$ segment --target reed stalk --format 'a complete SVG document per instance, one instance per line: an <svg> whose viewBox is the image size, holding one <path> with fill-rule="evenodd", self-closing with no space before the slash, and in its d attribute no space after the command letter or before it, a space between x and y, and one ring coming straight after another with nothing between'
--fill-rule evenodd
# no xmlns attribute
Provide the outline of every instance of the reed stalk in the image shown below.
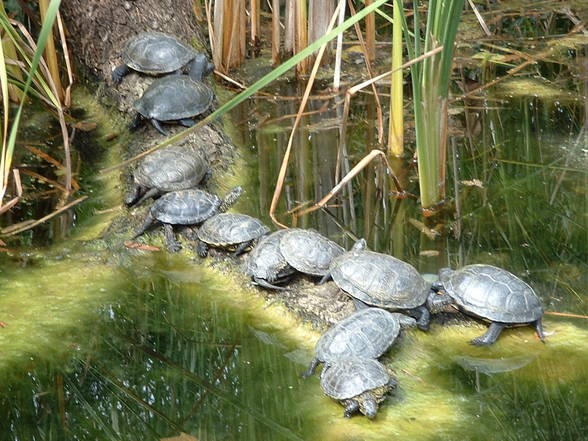
<svg viewBox="0 0 588 441"><path fill-rule="evenodd" d="M375 33L376 33L375 26L375 15L376 14L372 13L366 16L366 24L365 28L366 30L366 36L365 38L367 50L367 57L369 61L375 61L375 40L376 42ZM372 4L373 0L365 0L365 5L368 6Z"/></svg>
<svg viewBox="0 0 588 441"><path fill-rule="evenodd" d="M390 155L401 156L404 152L404 130L403 119L404 115L403 108L403 74L402 70L398 69L402 64L402 55L403 47L401 17L402 12L398 9L403 7L399 2L395 2L393 8L393 24L392 47L392 69L390 95L390 111L388 141L388 151Z"/></svg>
<svg viewBox="0 0 588 441"><path fill-rule="evenodd" d="M260 0L250 0L250 40L252 47L256 47L258 43L259 39L260 19Z"/></svg>
<svg viewBox="0 0 588 441"><path fill-rule="evenodd" d="M276 66L280 61L280 50L281 42L280 40L281 36L280 29L280 0L272 0L272 65Z"/></svg>
<svg viewBox="0 0 588 441"><path fill-rule="evenodd" d="M296 14L296 0L286 0L285 11L285 29L284 48L284 52L286 56L290 56L294 55L295 42L296 30L295 32Z"/></svg>
<svg viewBox="0 0 588 441"><path fill-rule="evenodd" d="M308 14L306 0L298 0L295 5L296 29L295 48L295 52L298 53L308 46ZM310 61L308 58L304 58L297 66L296 70L298 75L304 75L308 74Z"/></svg>

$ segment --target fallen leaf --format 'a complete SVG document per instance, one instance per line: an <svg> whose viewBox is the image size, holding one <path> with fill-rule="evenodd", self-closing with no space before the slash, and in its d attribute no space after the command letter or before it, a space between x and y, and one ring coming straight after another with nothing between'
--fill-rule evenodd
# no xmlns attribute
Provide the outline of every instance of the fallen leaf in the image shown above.
<svg viewBox="0 0 588 441"><path fill-rule="evenodd" d="M6 246L6 243L0 239L0 246Z"/></svg>
<svg viewBox="0 0 588 441"><path fill-rule="evenodd" d="M92 121L79 121L74 124L74 128L84 131L92 131L96 129L97 127L97 123Z"/></svg>
<svg viewBox="0 0 588 441"><path fill-rule="evenodd" d="M125 247L132 249L137 249L145 251L161 251L161 248L153 246L140 244L129 240L125 240L124 243Z"/></svg>
<svg viewBox="0 0 588 441"><path fill-rule="evenodd" d="M182 432L180 435L172 437L161 438L161 441L199 441L197 438L190 435Z"/></svg>
<svg viewBox="0 0 588 441"><path fill-rule="evenodd" d="M420 256L429 257L434 257L439 255L440 254L439 251L435 250L424 250L419 253Z"/></svg>
<svg viewBox="0 0 588 441"><path fill-rule="evenodd" d="M464 180L460 181L461 183L462 184L466 186L476 186L480 188L483 188L483 184L481 180L477 179L472 179L474 180Z"/></svg>
<svg viewBox="0 0 588 441"><path fill-rule="evenodd" d="M5 322L0 321L0 328L5 328L7 325Z"/></svg>

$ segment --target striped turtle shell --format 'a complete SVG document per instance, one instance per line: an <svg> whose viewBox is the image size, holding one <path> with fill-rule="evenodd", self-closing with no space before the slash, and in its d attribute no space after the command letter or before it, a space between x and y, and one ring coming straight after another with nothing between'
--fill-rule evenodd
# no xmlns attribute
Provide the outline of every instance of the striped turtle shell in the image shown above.
<svg viewBox="0 0 588 441"><path fill-rule="evenodd" d="M385 367L375 359L355 358L341 359L324 369L321 374L320 384L325 394L337 400L343 400L355 397L367 391L385 386L389 383L391 378Z"/></svg>

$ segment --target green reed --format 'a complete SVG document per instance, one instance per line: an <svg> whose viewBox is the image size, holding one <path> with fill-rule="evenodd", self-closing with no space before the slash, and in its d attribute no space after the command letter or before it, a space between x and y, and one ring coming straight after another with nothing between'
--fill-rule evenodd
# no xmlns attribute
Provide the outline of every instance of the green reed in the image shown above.
<svg viewBox="0 0 588 441"><path fill-rule="evenodd" d="M447 137L447 112L449 85L452 68L452 59L454 43L465 0L433 0L429 1L424 32L421 26L420 14L417 1L413 0L413 34L409 33L407 18L400 0L395 0L403 25L409 57L415 59L440 47L444 47L438 54L425 58L422 63L416 63L411 66L411 77L413 89L413 98L421 203L423 208L430 208L443 199L445 194L445 180Z"/></svg>

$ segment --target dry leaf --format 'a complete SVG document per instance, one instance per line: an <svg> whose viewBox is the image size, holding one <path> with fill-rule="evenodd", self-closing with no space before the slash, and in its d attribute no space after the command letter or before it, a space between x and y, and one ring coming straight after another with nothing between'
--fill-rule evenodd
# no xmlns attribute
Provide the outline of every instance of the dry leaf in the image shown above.
<svg viewBox="0 0 588 441"><path fill-rule="evenodd" d="M421 256L428 257L434 257L439 255L440 253L439 251L435 250L422 250L424 251L420 251L419 255Z"/></svg>
<svg viewBox="0 0 588 441"><path fill-rule="evenodd" d="M199 441L197 438L190 435L182 432L180 435L172 437L161 438L161 441Z"/></svg>
<svg viewBox="0 0 588 441"><path fill-rule="evenodd" d="M161 248L153 246L141 244L127 240L124 243L125 247L132 249L137 249L145 251L161 251Z"/></svg>
<svg viewBox="0 0 588 441"><path fill-rule="evenodd" d="M466 186L476 186L480 188L483 188L483 184L481 180L477 179L472 179L474 180L464 180L460 181L461 183L462 184Z"/></svg>
<svg viewBox="0 0 588 441"><path fill-rule="evenodd" d="M440 234L439 232L429 228L423 223L422 222L412 218L410 218L409 221L412 225L416 227L420 232L424 234L432 240L435 240Z"/></svg>
<svg viewBox="0 0 588 441"><path fill-rule="evenodd" d="M7 325L5 322L0 321L0 328L5 328Z"/></svg>
<svg viewBox="0 0 588 441"><path fill-rule="evenodd" d="M6 243L0 239L0 246L6 246Z"/></svg>

